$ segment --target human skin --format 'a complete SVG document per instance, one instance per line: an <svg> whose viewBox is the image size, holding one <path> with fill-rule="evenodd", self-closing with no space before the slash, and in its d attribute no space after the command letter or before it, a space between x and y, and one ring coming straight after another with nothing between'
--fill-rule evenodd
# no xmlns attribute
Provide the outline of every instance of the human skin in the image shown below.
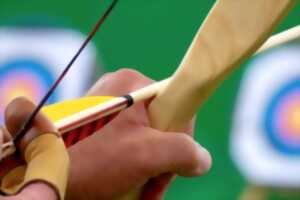
<svg viewBox="0 0 300 200"><path fill-rule="evenodd" d="M81 199L87 200L91 199L116 199L126 194L133 189L140 188L151 178L163 173L170 172L185 176L198 176L203 174L210 168L211 160L209 153L192 139L192 123L186 130L187 134L177 133L169 133L163 132L150 128L147 113L147 107L148 102L139 104L118 115L112 122L100 130L100 134L96 134L78 144L70 149L71 165L71 177L67 193L67 198L72 200ZM120 71L106 75L97 82L88 93L88 95L100 95L119 96L154 82L143 75L131 70L120 70ZM6 126L13 135L18 129L18 128L34 107L34 105L26 100L21 98L14 101L8 106L6 113ZM47 184L41 183L36 183L26 186L17 196L5 197L0 197L0 199L7 200L35 200L39 199L48 200L53 200L57 199L54 191ZM35 124L39 133L50 132L54 130L49 120L40 113ZM7 140L7 131L3 130L1 136L5 133L6 137L0 141ZM23 112L15 112L17 110L22 110ZM19 113L19 115L13 115Z"/></svg>
<svg viewBox="0 0 300 200"><path fill-rule="evenodd" d="M35 107L33 103L28 100L24 98L17 98L10 103L7 107L5 113L5 127L1 127L0 132L0 146L5 142L9 141L11 139L11 135L15 135L18 131L18 130L22 125L25 119L27 119ZM35 182L37 183L32 183L24 187L18 194L14 196L4 197L0 197L1 200L54 200L58 199L56 194L54 190L50 186L45 183L41 182ZM34 121L32 129L27 133L25 137L21 139L20 148L21 152L23 152L32 139L42 134L47 133L55 133L55 128L51 122L46 116L39 112Z"/></svg>
<svg viewBox="0 0 300 200"><path fill-rule="evenodd" d="M192 135L193 129L193 125L188 126L186 130L186 134L180 133L159 131L150 127L147 111L147 106L151 101L143 103L138 103L120 114L113 120L99 131L99 134L95 134L77 144L69 149L71 161L71 170L70 179L67 192L67 199L74 200L96 200L103 199L107 200L120 198L130 191L142 188L149 179L165 173L172 173L187 177L200 176L209 170L211 163L211 157L207 150L193 140ZM89 91L86 95L95 96L119 96L143 87L154 82L138 72L126 69L122 69L114 73L110 73L103 76Z"/></svg>

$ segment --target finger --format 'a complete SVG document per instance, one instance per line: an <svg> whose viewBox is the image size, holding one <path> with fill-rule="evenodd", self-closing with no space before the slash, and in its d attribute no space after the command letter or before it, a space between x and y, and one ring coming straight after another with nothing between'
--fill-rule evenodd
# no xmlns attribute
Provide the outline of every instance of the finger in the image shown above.
<svg viewBox="0 0 300 200"><path fill-rule="evenodd" d="M7 107L5 111L5 121L6 127L9 133L14 137L20 130L24 124L24 123L28 118L36 107L32 102L27 99L23 97L19 97L19 98L14 99ZM20 143L20 147L21 149L25 149L28 144L35 138L39 135L46 133L55 133L56 131L55 127L54 126L50 120L41 112L39 112L36 116L33 122L32 127L21 140Z"/></svg>
<svg viewBox="0 0 300 200"><path fill-rule="evenodd" d="M4 141L3 139L4 143L8 142L12 140L12 137L5 126L3 127L1 127L3 134L4 138L3 136Z"/></svg>
<svg viewBox="0 0 300 200"><path fill-rule="evenodd" d="M203 147L197 143L189 136L184 134L178 133L174 133L166 134L153 129L147 128L150 133L145 141L144 148L148 150L144 159L144 165L149 174L154 177L163 173L170 172L175 173L182 176L197 176L201 175L205 173L210 169L212 161L209 152Z"/></svg>
<svg viewBox="0 0 300 200"><path fill-rule="evenodd" d="M87 93L88 96L120 96L124 95L141 88L154 82L154 81L148 78L142 74L136 71L128 69L121 69L116 72L112 73L109 73L105 75L96 82L96 83Z"/></svg>
<svg viewBox="0 0 300 200"><path fill-rule="evenodd" d="M2 147L4 140L4 133L1 127L0 129L0 161L2 158Z"/></svg>
<svg viewBox="0 0 300 200"><path fill-rule="evenodd" d="M7 131L4 127L0 127L0 162L3 157L1 156L4 156L6 148L7 148L9 147L5 146L5 143L10 141L10 137Z"/></svg>
<svg viewBox="0 0 300 200"><path fill-rule="evenodd" d="M27 99L23 98L16 98L10 102L6 108L5 113L5 124L7 129L13 137L16 135L21 128L24 122L30 114L33 111L34 107L33 103L29 102Z"/></svg>

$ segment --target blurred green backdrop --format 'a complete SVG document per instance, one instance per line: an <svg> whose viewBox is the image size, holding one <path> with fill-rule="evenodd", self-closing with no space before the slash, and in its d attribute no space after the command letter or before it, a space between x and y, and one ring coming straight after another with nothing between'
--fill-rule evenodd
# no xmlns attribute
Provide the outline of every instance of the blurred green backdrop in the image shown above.
<svg viewBox="0 0 300 200"><path fill-rule="evenodd" d="M98 54L101 58L106 71L114 71L122 67L127 67L135 69L155 79L159 80L170 75L178 65L187 48L199 26L215 1L209 0L204 1L194 0L155 0L142 1L132 0L121 0L117 7L94 40L98 50ZM191 179L178 178L167 193L167 200L183 199L188 200L202 199L209 200L231 200L236 199L245 185L245 181L240 175L230 159L228 151L228 144L232 113L237 91L244 67L231 75L199 112L197 123L196 136L198 141L205 146L213 153L214 165L210 173L203 177ZM90 0L75 1L69 0L29 0L25 1L15 0L0 0L0 25L11 25L31 17L37 23L43 24L53 21L68 27L76 29L86 34L94 24L110 1ZM298 5L289 15L276 31L279 31L300 24L300 5ZM299 199L299 197L284 198L272 193L271 199Z"/></svg>

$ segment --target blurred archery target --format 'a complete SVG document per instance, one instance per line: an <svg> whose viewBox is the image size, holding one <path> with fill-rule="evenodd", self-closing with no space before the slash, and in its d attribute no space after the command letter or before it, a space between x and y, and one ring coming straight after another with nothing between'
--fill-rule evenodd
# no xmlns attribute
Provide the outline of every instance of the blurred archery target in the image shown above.
<svg viewBox="0 0 300 200"><path fill-rule="evenodd" d="M296 155L300 156L300 75L298 79L292 80L284 85L274 96L271 100L268 107L266 111L264 124L265 128L268 138L275 148L282 153L289 155Z"/></svg>
<svg viewBox="0 0 300 200"><path fill-rule="evenodd" d="M34 102L36 102L41 99L47 89L50 87L54 80L53 74L48 71L47 67L42 64L34 60L26 59L22 59L16 60L16 59L10 62L4 64L0 68L0 112L3 113L6 105L13 99L19 96L25 96L29 98ZM50 97L49 102L56 102L56 93ZM3 119L1 116L0 120L3 121Z"/></svg>
<svg viewBox="0 0 300 200"><path fill-rule="evenodd" d="M231 139L231 153L233 158L242 174L253 184L267 186L300 188L300 83L300 47L296 45L290 45L266 53L255 58L248 67L242 80L234 115Z"/></svg>
<svg viewBox="0 0 300 200"><path fill-rule="evenodd" d="M0 122L3 122L3 112L6 105L14 98L18 96L25 96L36 102L40 100L78 49L86 37L75 31L67 29L39 28L8 28L2 27L0 31L0 90L1 94L0 99ZM96 61L96 50L93 45L89 45L82 53L68 74L62 82L58 89L50 99L48 103L52 103L58 101L78 97L84 94L86 90L91 83L92 78Z"/></svg>

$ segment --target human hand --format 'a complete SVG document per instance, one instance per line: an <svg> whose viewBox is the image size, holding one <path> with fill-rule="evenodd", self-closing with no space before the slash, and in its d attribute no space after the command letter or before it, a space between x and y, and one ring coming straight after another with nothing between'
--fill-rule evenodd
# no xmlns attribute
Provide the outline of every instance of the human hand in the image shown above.
<svg viewBox="0 0 300 200"><path fill-rule="evenodd" d="M147 114L147 107L150 101L143 103L138 103L127 110L121 113L113 120L98 132L102 134L95 134L83 141L70 148L69 152L71 159L71 174L67 194L67 199L75 200L80 199L90 200L103 199L107 200L119 198L123 196L132 190L141 189L147 181L151 178L167 172L171 172L183 176L199 176L205 173L211 167L211 157L207 150L206 150L194 141L191 136L193 131L192 124L185 130L188 134L164 132L151 128ZM120 96L152 83L153 81L139 73L129 70L121 70L117 72L107 74L98 81L88 93L88 95L97 96Z"/></svg>
<svg viewBox="0 0 300 200"><path fill-rule="evenodd" d="M64 154L67 155L62 139L60 143L59 137L54 135L56 130L50 120L42 113L38 113L33 122L32 127L22 139L18 142L17 147L20 152L18 160L23 160L18 167L18 172L16 172L17 168L10 171L3 177L1 177L2 190L9 194L13 194L17 193L15 196L3 197L0 199L11 200L57 200L60 192L59 187L61 183L60 178L55 177L56 173L52 173L46 170L44 170L46 165L53 166L51 162L48 162L49 156L49 152L54 151L56 154L58 151L63 155L55 157L58 159L55 161L59 166L61 171L65 172L65 166L61 164L66 162L60 162L61 157L65 159ZM12 137L16 135L26 119L27 119L34 109L36 105L24 98L17 98L8 105L5 112L5 127L0 128L0 142L2 147L3 142L8 142ZM49 174L50 180L44 179L44 175L40 176L40 174ZM47 145L43 145L41 141L45 140L46 137ZM28 167L22 167L26 163ZM55 170L54 166L51 170ZM60 194L63 199L62 192Z"/></svg>

